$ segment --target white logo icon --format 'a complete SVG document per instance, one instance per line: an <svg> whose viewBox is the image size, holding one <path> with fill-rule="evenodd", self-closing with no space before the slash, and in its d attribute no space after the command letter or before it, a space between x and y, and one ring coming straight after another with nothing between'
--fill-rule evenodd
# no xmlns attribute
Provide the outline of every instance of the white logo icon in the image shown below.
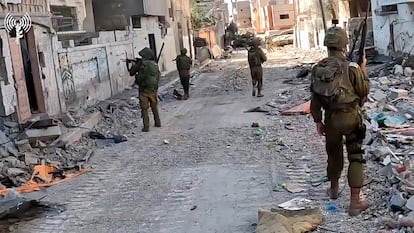
<svg viewBox="0 0 414 233"><path fill-rule="evenodd" d="M16 42L19 43L20 39L23 38L23 34L27 33L30 29L32 25L32 22L30 16L26 13L25 12L24 16L19 19L16 20L10 13L8 13L5 18L4 22L6 31L10 33L14 28L16 32Z"/></svg>

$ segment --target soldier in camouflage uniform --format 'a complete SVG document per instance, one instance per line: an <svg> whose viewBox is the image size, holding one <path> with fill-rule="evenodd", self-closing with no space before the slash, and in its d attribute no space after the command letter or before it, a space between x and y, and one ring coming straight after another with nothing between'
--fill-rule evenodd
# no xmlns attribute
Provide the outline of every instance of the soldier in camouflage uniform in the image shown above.
<svg viewBox="0 0 414 233"><path fill-rule="evenodd" d="M139 99L143 121L144 126L142 130L144 132L149 132L149 125L150 123L148 113L148 109L150 106L154 117L155 127L161 127L161 123L157 106L158 102L158 97L157 93L160 76L160 72L157 64L155 61L155 56L153 52L150 48L146 47L139 52L139 54L142 58L141 63L135 63L129 70L131 76L136 75L136 82L139 87Z"/></svg>
<svg viewBox="0 0 414 233"><path fill-rule="evenodd" d="M187 54L187 50L188 49L184 48L181 50L181 54L177 56L175 60L176 60L177 69L179 73L181 83L183 87L184 92L184 96L183 99L186 100L189 98L190 75L190 71L192 63L192 62L191 58L186 55Z"/></svg>
<svg viewBox="0 0 414 233"><path fill-rule="evenodd" d="M346 32L342 28L334 26L328 29L325 36L324 45L328 47L328 57L320 61L312 70L312 81L311 88L312 92L311 103L311 113L316 124L319 135L326 137L326 149L328 156L328 161L327 174L330 181L330 187L327 192L331 199L338 199L339 180L344 165L343 150L343 137L345 137L349 163L348 174L348 183L351 189L350 205L348 210L349 216L356 216L369 207L369 203L360 198L360 193L363 186L363 179L364 175L363 171L365 161L363 157L362 143L365 136L365 126L359 113L361 108L366 100L369 92L369 81L366 72L366 64L365 53L362 65L347 61L345 54L348 38ZM325 112L323 120L322 116L322 108Z"/></svg>
<svg viewBox="0 0 414 233"><path fill-rule="evenodd" d="M263 74L262 63L263 63L268 60L265 54L261 48L259 47L261 43L260 38L255 38L252 42L252 47L249 49L248 54L248 61L251 73L252 79L253 88L252 93L253 96L256 96L256 87L258 91L257 96L258 97L263 97L262 90L263 78Z"/></svg>

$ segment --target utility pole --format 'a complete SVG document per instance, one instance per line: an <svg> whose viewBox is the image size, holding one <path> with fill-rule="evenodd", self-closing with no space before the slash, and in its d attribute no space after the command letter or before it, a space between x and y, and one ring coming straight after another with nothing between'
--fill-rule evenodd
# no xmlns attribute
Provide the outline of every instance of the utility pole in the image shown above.
<svg viewBox="0 0 414 233"><path fill-rule="evenodd" d="M322 19L325 32L327 30L326 19L324 11L323 0L319 0L320 10L321 8Z"/></svg>

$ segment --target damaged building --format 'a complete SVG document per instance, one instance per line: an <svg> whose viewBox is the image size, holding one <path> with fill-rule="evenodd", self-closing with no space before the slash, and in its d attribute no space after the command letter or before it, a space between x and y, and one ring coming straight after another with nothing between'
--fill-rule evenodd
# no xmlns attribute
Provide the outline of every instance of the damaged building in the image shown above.
<svg viewBox="0 0 414 233"><path fill-rule="evenodd" d="M412 55L414 48L414 42L413 38L414 34L414 1L410 0L376 0L372 1L373 19L375 46L379 53L387 55L391 55L401 53Z"/></svg>
<svg viewBox="0 0 414 233"><path fill-rule="evenodd" d="M154 1L144 0L137 1L127 0L106 1L100 0L21 0L0 4L0 17L4 18L9 13L18 19L26 13L31 16L32 26L18 44L15 37L7 32L4 26L0 30L2 53L0 64L1 71L0 91L1 95L0 116L22 123L39 113L46 113L53 116L78 108L92 105L120 92L133 84L133 77L129 76L123 59L137 57L140 50L145 47L150 47L159 57L159 66L162 73L167 73L175 70L174 59L181 48L187 48L192 54L192 43L189 0L158 0Z"/></svg>

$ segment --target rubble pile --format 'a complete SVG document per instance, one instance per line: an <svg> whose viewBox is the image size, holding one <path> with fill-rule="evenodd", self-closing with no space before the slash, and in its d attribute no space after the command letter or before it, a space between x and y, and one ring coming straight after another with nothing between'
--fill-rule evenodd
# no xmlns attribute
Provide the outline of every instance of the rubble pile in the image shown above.
<svg viewBox="0 0 414 233"><path fill-rule="evenodd" d="M141 113L138 99L136 90L132 90L127 92L120 98L115 98L100 102L97 106L94 106L92 111L100 111L103 117L100 123L96 126L96 130L101 133L107 135L119 135L128 133L133 134L135 129L139 127L141 123Z"/></svg>
<svg viewBox="0 0 414 233"><path fill-rule="evenodd" d="M62 123L75 125L76 123L68 120L66 115L58 120L49 118L48 116L41 116L40 118L34 119L25 124L21 125L11 122L3 122L0 134L0 189L7 188L18 187L26 183L31 177L35 165L51 165L62 169L69 168L73 168L89 150L90 146L77 147L79 146L67 146L63 149L52 145L69 130Z"/></svg>
<svg viewBox="0 0 414 233"><path fill-rule="evenodd" d="M368 185L369 193L374 194L370 197L374 205L371 211L375 217L384 218L380 223L387 229L401 229L401 232L413 232L414 226L414 176L414 164L411 158L414 153L414 130L413 126L414 120L414 90L412 86L414 80L412 68L408 67L403 68L400 64L394 66L390 62L389 64L375 67L374 73L383 74L375 77L370 76L371 86L371 92L364 108L365 122L367 126L367 135L365 141L365 149L368 162L367 174L375 181L373 185Z"/></svg>

